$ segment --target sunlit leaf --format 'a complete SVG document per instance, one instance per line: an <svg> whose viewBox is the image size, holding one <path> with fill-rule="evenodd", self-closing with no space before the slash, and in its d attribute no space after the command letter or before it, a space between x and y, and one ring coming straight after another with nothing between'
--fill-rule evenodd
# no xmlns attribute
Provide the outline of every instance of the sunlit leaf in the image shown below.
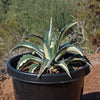
<svg viewBox="0 0 100 100"><path fill-rule="evenodd" d="M53 32L52 27L52 18L51 16L50 23L50 29L47 30L46 35L46 40L49 40L47 41L49 46L50 46L52 38L52 30Z"/></svg>
<svg viewBox="0 0 100 100"><path fill-rule="evenodd" d="M45 41L43 45L44 52L46 59L50 59L51 57L51 52L49 46L46 41Z"/></svg>
<svg viewBox="0 0 100 100"><path fill-rule="evenodd" d="M44 53L44 51L42 46L38 46L39 50L43 53Z"/></svg>
<svg viewBox="0 0 100 100"><path fill-rule="evenodd" d="M70 42L63 42L62 44L61 42L59 49L60 49L66 45L70 44Z"/></svg>
<svg viewBox="0 0 100 100"><path fill-rule="evenodd" d="M64 27L59 34L56 47L57 48L57 52L62 41L62 39L68 29L77 24L79 22L74 22L76 23L73 23L69 25ZM65 38L66 38L66 37L65 36Z"/></svg>
<svg viewBox="0 0 100 100"><path fill-rule="evenodd" d="M49 61L48 59L44 58L42 65L41 65L39 73L37 77L39 78L47 67L50 66Z"/></svg>
<svg viewBox="0 0 100 100"><path fill-rule="evenodd" d="M10 51L13 51L19 48L25 47L26 48L27 48L34 50L42 59L44 56L44 54L37 48L39 47L36 47L33 43L27 42L23 42L18 44Z"/></svg>
<svg viewBox="0 0 100 100"><path fill-rule="evenodd" d="M50 68L51 66L51 62L52 64L53 59L47 60L49 59L44 58L43 61L42 65L41 65L39 73L37 77L39 78L46 69L46 68Z"/></svg>
<svg viewBox="0 0 100 100"><path fill-rule="evenodd" d="M29 72L31 73L35 73L34 72L39 65L35 64L31 64L30 69L29 67Z"/></svg>
<svg viewBox="0 0 100 100"><path fill-rule="evenodd" d="M74 54L74 55L69 57L69 58L63 60L67 63L71 63L79 61L81 63L82 62L86 63L91 66L92 66L92 65L88 59L84 56L82 56L79 54Z"/></svg>
<svg viewBox="0 0 100 100"><path fill-rule="evenodd" d="M40 36L33 34L28 34L24 36L24 38L35 37L33 38L39 41L42 40L43 43L45 41L44 38L43 38Z"/></svg>
<svg viewBox="0 0 100 100"><path fill-rule="evenodd" d="M69 77L72 78L69 70L67 65L63 59L62 62L61 60L59 64L56 64L56 65L61 67L61 68L65 70Z"/></svg>
<svg viewBox="0 0 100 100"><path fill-rule="evenodd" d="M51 58L51 53L50 53L51 52L48 44L48 41L44 40L42 37L33 34L27 34L26 37L35 37L35 40L37 37L39 39L42 40L43 43L43 49L39 46L39 51L41 51L42 52L43 51L44 53L43 54L45 54L45 56L47 59L50 59ZM43 50L41 51L41 50ZM49 39L48 39L49 40Z"/></svg>
<svg viewBox="0 0 100 100"><path fill-rule="evenodd" d="M32 62L36 61L38 63L42 63L42 59L38 57L34 56L31 54L25 54L27 55L23 55L18 62L17 69L18 69L24 64L27 62L31 61Z"/></svg>
<svg viewBox="0 0 100 100"><path fill-rule="evenodd" d="M78 47L74 46L76 45L69 44L67 44L61 48L56 55L55 60L56 61L64 54L67 52L71 52L74 53L72 52L79 54L83 56L83 54L82 50Z"/></svg>

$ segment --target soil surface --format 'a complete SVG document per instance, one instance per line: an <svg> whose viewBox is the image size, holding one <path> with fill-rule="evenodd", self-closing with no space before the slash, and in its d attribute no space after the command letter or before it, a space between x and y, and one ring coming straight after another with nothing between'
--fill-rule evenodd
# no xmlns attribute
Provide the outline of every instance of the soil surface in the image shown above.
<svg viewBox="0 0 100 100"><path fill-rule="evenodd" d="M85 77L84 86L83 99L81 100L100 100L100 53L98 53L88 56L89 60L90 60L94 67L91 68L91 70L90 74ZM14 97L14 93L13 89L12 80L10 76L5 73L6 74L1 75L3 74L0 74L0 100L15 100Z"/></svg>

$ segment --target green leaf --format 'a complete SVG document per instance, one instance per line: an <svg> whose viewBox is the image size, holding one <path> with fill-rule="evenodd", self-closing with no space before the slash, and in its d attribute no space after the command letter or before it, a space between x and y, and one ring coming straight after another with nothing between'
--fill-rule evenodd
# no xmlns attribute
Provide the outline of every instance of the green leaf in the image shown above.
<svg viewBox="0 0 100 100"><path fill-rule="evenodd" d="M71 44L67 44L61 48L56 55L55 60L56 61L64 54L67 52L74 52L75 54L75 51L78 55L79 54L83 56L83 53L80 48L75 46Z"/></svg>
<svg viewBox="0 0 100 100"><path fill-rule="evenodd" d="M42 40L42 42L46 41L40 36L33 34L28 34L24 36L24 38L35 37L35 39L40 39L38 41Z"/></svg>
<svg viewBox="0 0 100 100"><path fill-rule="evenodd" d="M37 77L39 78L45 70L46 68L50 68L51 66L51 62L52 64L53 59L47 60L49 59L44 58L42 65L41 65L39 73Z"/></svg>
<svg viewBox="0 0 100 100"><path fill-rule="evenodd" d="M49 46L51 55L49 56L54 56L55 50L56 38L55 32L53 32L52 22L52 18L51 16L50 24L50 28L51 29L47 30L46 35L46 39L48 46Z"/></svg>
<svg viewBox="0 0 100 100"><path fill-rule="evenodd" d="M43 45L44 52L46 59L51 59L52 56L51 55L50 47L49 46L46 40L43 44Z"/></svg>
<svg viewBox="0 0 100 100"><path fill-rule="evenodd" d="M39 50L43 53L44 51L42 46L38 46Z"/></svg>
<svg viewBox="0 0 100 100"><path fill-rule="evenodd" d="M61 42L59 49L60 49L66 45L72 44L69 42L63 42L62 44Z"/></svg>
<svg viewBox="0 0 100 100"><path fill-rule="evenodd" d="M59 47L62 41L62 39L65 34L67 30L79 22L74 22L76 23L73 23L63 28L59 34L56 47L58 52L59 48ZM65 38L66 38L66 37L65 36Z"/></svg>
<svg viewBox="0 0 100 100"><path fill-rule="evenodd" d="M56 52L56 48L55 50L56 44L56 37L55 32L52 32L52 39L50 45L51 52L52 56L53 57Z"/></svg>
<svg viewBox="0 0 100 100"><path fill-rule="evenodd" d="M44 71L48 66L47 66L49 62L49 60L45 58L44 57L43 61L42 65L41 65L39 73L37 77L39 78Z"/></svg>
<svg viewBox="0 0 100 100"><path fill-rule="evenodd" d="M70 78L72 78L69 70L67 65L66 64L64 60L62 60L62 62L61 60L59 64L54 64L58 66L59 66L64 69Z"/></svg>
<svg viewBox="0 0 100 100"><path fill-rule="evenodd" d="M46 39L48 42L49 47L50 46L52 38L52 18L51 16L50 24L50 28L51 29L47 30L46 35Z"/></svg>
<svg viewBox="0 0 100 100"><path fill-rule="evenodd" d="M66 59L63 60L67 63L71 63L79 61L81 63L82 62L86 63L91 66L92 66L92 65L88 59L84 56L81 56L80 54L76 54Z"/></svg>
<svg viewBox="0 0 100 100"><path fill-rule="evenodd" d="M38 57L34 56L30 54L25 54L27 55L23 55L18 62L17 69L19 70L20 67L24 64L30 61L33 62L35 61L39 63L42 63L42 59Z"/></svg>
<svg viewBox="0 0 100 100"><path fill-rule="evenodd" d="M14 47L11 51L13 51L17 49L18 48L24 47L27 48L34 50L42 59L44 56L44 54L37 48L39 47L36 47L33 43L27 42L23 42L21 43L20 43Z"/></svg>
<svg viewBox="0 0 100 100"><path fill-rule="evenodd" d="M86 56L83 57L86 59L88 65L92 66L93 68L93 66Z"/></svg>
<svg viewBox="0 0 100 100"><path fill-rule="evenodd" d="M43 43L43 48L44 50L42 50L42 51L44 51L45 56L47 59L50 59L51 58L51 51L50 51L49 45L48 45L48 42L41 37L33 34L27 34L26 37L35 37L39 39L42 40ZM41 50L40 51L41 51Z"/></svg>
<svg viewBox="0 0 100 100"><path fill-rule="evenodd" d="M35 69L40 65L35 64L31 64L30 69L29 67L29 72L32 73L34 73Z"/></svg>

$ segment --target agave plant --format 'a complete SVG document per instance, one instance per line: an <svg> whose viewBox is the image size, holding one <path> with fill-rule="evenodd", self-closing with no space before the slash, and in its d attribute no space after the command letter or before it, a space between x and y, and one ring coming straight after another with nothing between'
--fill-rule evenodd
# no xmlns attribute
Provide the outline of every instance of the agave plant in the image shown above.
<svg viewBox="0 0 100 100"><path fill-rule="evenodd" d="M56 36L54 30L53 32L52 22L52 18L51 16L50 25L50 29L47 30L45 40L44 38L33 34L29 34L25 35L25 38L34 37L34 39L39 39L39 41L41 40L43 44L43 46L35 46L33 43L29 42L24 42L20 43L13 48L12 51L13 51L18 48L24 47L33 50L32 53L26 54L22 56L18 62L17 66L17 70L19 70L24 64L24 67L28 67L26 65L30 64L29 65L29 70L27 70L31 73L35 73L38 69L39 71L37 77L39 77L47 70L51 73L55 71L55 70L59 70L61 69L67 73L70 78L71 78L71 74L69 73L73 70L77 70L76 69L75 67L79 65L82 66L83 64L84 63L90 65L92 65L91 64L88 59L84 55L81 49L73 44L72 40L68 42L65 42L65 33L66 35L71 34L67 32L71 27L77 24L77 22L76 22L64 27L61 31L60 33L59 31L58 37ZM69 56L67 56L67 52L68 54L70 51L71 55Z"/></svg>

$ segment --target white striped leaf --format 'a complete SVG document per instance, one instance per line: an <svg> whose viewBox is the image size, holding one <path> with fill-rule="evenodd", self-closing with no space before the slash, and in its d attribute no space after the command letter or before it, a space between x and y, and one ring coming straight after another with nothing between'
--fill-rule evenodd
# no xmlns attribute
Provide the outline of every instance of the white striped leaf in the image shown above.
<svg viewBox="0 0 100 100"><path fill-rule="evenodd" d="M38 57L34 56L30 54L25 54L27 55L23 55L18 62L17 69L19 70L20 67L26 63L30 61L31 62L37 61L35 62L40 63L42 63L42 59Z"/></svg>
<svg viewBox="0 0 100 100"><path fill-rule="evenodd" d="M55 60L56 61L64 54L67 52L74 52L75 54L75 51L78 55L79 54L83 56L83 53L80 48L75 46L71 44L68 44L66 45L60 49L56 55Z"/></svg>
<svg viewBox="0 0 100 100"><path fill-rule="evenodd" d="M69 29L73 26L79 22L74 22L76 23L73 23L63 28L59 34L57 42L57 47L56 45L57 50L57 52L62 41L63 37L68 29ZM65 36L65 38L66 38L66 37Z"/></svg>
<svg viewBox="0 0 100 100"><path fill-rule="evenodd" d="M39 65L35 64L31 64L30 69L29 67L29 72L31 73L35 73L34 72Z"/></svg>
<svg viewBox="0 0 100 100"><path fill-rule="evenodd" d="M46 59L50 59L52 57L51 54L50 48L46 40L44 44L43 42L44 55L45 54Z"/></svg>
<svg viewBox="0 0 100 100"><path fill-rule="evenodd" d="M84 56L82 56L78 54L77 54L75 55L74 55L64 60L65 61L67 62L65 63L69 63L76 62L77 61L86 63L91 66L92 66L92 65L88 59Z"/></svg>
<svg viewBox="0 0 100 100"><path fill-rule="evenodd" d="M37 77L39 78L45 70L46 68L50 68L51 66L52 60L54 59L47 60L49 59L44 58L42 65L41 65L39 73Z"/></svg>
<svg viewBox="0 0 100 100"><path fill-rule="evenodd" d="M24 38L35 37L36 40L37 38L39 42L41 39L43 43L45 41L44 38L43 38L40 36L33 34L28 34L24 36Z"/></svg>
<svg viewBox="0 0 100 100"><path fill-rule="evenodd" d="M18 48L24 47L27 48L34 50L42 59L44 56L44 54L37 48L39 47L36 47L33 43L27 42L23 42L21 43L20 43L14 47L11 51L13 51L17 49Z"/></svg>
<svg viewBox="0 0 100 100"><path fill-rule="evenodd" d="M38 46L39 50L43 53L44 53L44 51L42 46Z"/></svg>
<svg viewBox="0 0 100 100"><path fill-rule="evenodd" d="M52 57L55 55L56 51L55 46L56 48L56 37L55 32L52 32L52 39L50 45L50 46Z"/></svg>
<svg viewBox="0 0 100 100"><path fill-rule="evenodd" d="M41 37L33 34L27 34L26 37L35 37L41 40L42 40L43 44L43 49L45 50L43 50L46 58L49 59L51 58L51 53L48 43L49 42L45 40ZM40 51L41 51L41 50L40 49Z"/></svg>
<svg viewBox="0 0 100 100"><path fill-rule="evenodd" d="M50 23L50 28L51 29L47 30L46 35L46 39L48 43L49 47L50 46L52 38L52 18L51 16Z"/></svg>
<svg viewBox="0 0 100 100"><path fill-rule="evenodd" d="M56 39L55 33L53 31L52 22L52 18L51 16L50 24L50 28L46 33L46 40L50 49L51 56L54 56L55 49Z"/></svg>
<svg viewBox="0 0 100 100"><path fill-rule="evenodd" d="M62 62L61 60L59 64L54 64L58 66L59 66L63 69L64 69L66 73L67 73L70 78L72 78L69 70L67 65L63 59Z"/></svg>
<svg viewBox="0 0 100 100"><path fill-rule="evenodd" d="M63 42L62 44L61 42L59 49L60 49L66 45L72 44L69 42Z"/></svg>

